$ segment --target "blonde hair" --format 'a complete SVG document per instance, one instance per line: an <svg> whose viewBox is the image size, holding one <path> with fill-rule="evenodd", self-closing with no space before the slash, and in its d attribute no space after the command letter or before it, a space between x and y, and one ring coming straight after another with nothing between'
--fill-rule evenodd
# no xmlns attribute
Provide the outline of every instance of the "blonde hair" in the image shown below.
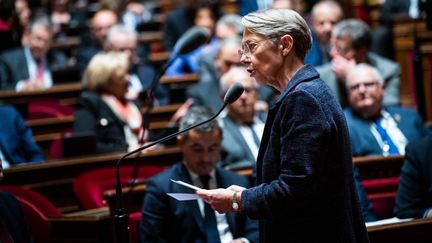
<svg viewBox="0 0 432 243"><path fill-rule="evenodd" d="M88 90L92 91L99 92L105 88L109 83L110 79L115 79L123 76L128 73L129 66L129 62L127 54L118 52L102 52L95 55L88 64L84 74L83 84Z"/></svg>

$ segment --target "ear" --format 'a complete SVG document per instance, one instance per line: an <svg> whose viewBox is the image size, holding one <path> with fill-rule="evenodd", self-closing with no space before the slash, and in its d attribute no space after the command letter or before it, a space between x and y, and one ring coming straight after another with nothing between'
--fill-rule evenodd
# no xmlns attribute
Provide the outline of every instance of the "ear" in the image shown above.
<svg viewBox="0 0 432 243"><path fill-rule="evenodd" d="M285 34L280 38L279 47L281 50L283 56L285 56L289 54L292 51L294 42L292 36L288 34Z"/></svg>

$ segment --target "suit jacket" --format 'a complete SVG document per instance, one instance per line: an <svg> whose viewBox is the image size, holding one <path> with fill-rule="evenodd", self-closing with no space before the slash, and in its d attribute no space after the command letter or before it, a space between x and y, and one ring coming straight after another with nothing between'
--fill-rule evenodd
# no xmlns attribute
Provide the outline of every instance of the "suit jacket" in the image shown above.
<svg viewBox="0 0 432 243"><path fill-rule="evenodd" d="M222 117L223 127L222 156L222 166L236 167L239 166L255 166L255 162L256 158L252 153L245 139L241 133L239 126L234 120L228 116Z"/></svg>
<svg viewBox="0 0 432 243"><path fill-rule="evenodd" d="M0 105L0 149L10 164L18 164L28 162L40 162L44 161L44 157L42 151L34 141L32 135L31 128L27 127L25 121L16 109L8 105Z"/></svg>
<svg viewBox="0 0 432 243"><path fill-rule="evenodd" d="M141 242L181 242L185 243L202 242L206 242L204 220L200 212L197 200L180 202L166 194L171 192L178 193L194 193L191 189L185 187L171 182L170 179L181 180L191 184L191 179L189 173L184 165L181 162L174 165L166 171L160 174L155 176L148 181L146 193L143 204L142 211L142 217L140 229L141 235ZM249 219L243 213L227 213L226 216L230 230L234 238L245 237L251 242L258 242L258 227L257 222ZM245 187L249 186L246 178L232 172L216 167L216 176L217 186L225 188L233 184L236 184Z"/></svg>
<svg viewBox="0 0 432 243"><path fill-rule="evenodd" d="M0 55L0 89L4 90L7 89L15 89L16 84L21 80L26 80L30 77L27 63L24 52L24 48L18 48L7 51ZM67 57L63 54L59 52L53 51L49 51L46 56L48 64L50 70L63 69L67 67Z"/></svg>
<svg viewBox="0 0 432 243"><path fill-rule="evenodd" d="M132 66L131 73L137 75L142 85L143 89L142 91L145 91L151 89L152 82L156 74L154 68L149 65L146 63L139 63L139 64ZM168 105L170 102L170 93L168 88L163 86L162 84L158 83L156 87L156 89L154 95L159 105Z"/></svg>
<svg viewBox="0 0 432 243"><path fill-rule="evenodd" d="M362 217L354 184L351 152L347 125L341 108L333 93L321 79L315 69L309 65L304 65L288 83L276 102L269 110L257 160L257 186L243 191L242 200L243 211L252 218L260 220L260 237L262 242L369 242L364 222Z"/></svg>
<svg viewBox="0 0 432 243"><path fill-rule="evenodd" d="M426 210L432 208L432 135L430 135L421 139L408 144L406 148L405 160L401 170L400 181L398 188L394 213L399 218L422 218Z"/></svg>
<svg viewBox="0 0 432 243"><path fill-rule="evenodd" d="M398 64L390 60L373 53L369 52L368 56L367 63L375 67L382 76L385 82L385 86L384 105L400 105L400 98L399 89L400 81L399 77L400 73L400 68ZM320 75L322 80L326 82L334 92L342 107L348 107L347 95L344 81L337 80L336 76L331 67L331 63L328 63L316 68Z"/></svg>
<svg viewBox="0 0 432 243"><path fill-rule="evenodd" d="M350 108L344 109L344 111L348 124L352 148L353 156L382 155L382 150L375 138L370 129L370 121L364 119L357 115ZM396 122L398 127L408 140L408 142L413 141L425 136L430 133L429 129L425 126L420 116L413 110L407 108L397 107L388 107L384 109L393 117Z"/></svg>
<svg viewBox="0 0 432 243"><path fill-rule="evenodd" d="M185 32L191 27L193 26L193 22L194 14L191 8L184 7L184 8L175 9L169 13L166 19L163 31L164 32L163 36L164 36L163 40L164 50L169 51L173 50L175 44L180 37Z"/></svg>
<svg viewBox="0 0 432 243"><path fill-rule="evenodd" d="M313 36L312 37L312 44L311 48L305 57L305 63L308 64L315 66L319 66L329 62L329 55L326 50L324 50L321 46L315 33L313 32L312 31Z"/></svg>
<svg viewBox="0 0 432 243"><path fill-rule="evenodd" d="M78 133L81 132L95 132L97 139L97 151L101 153L114 152L126 152L128 148L123 128L125 124L111 109L101 98L100 95L89 91L84 91L80 97L75 116L74 127L74 131Z"/></svg>
<svg viewBox="0 0 432 243"><path fill-rule="evenodd" d="M32 242L31 236L28 230L26 222L22 211L19 203L15 197L11 194L7 192L0 191L0 219L6 226L9 233L12 237L15 243L27 243Z"/></svg>

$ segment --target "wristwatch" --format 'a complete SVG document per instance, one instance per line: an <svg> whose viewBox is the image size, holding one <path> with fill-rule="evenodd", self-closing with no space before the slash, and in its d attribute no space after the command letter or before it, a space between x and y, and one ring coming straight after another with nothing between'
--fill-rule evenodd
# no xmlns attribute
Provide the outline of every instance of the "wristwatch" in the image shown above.
<svg viewBox="0 0 432 243"><path fill-rule="evenodd" d="M237 192L235 192L233 193L232 202L232 207L236 212L239 208L239 204L237 200Z"/></svg>

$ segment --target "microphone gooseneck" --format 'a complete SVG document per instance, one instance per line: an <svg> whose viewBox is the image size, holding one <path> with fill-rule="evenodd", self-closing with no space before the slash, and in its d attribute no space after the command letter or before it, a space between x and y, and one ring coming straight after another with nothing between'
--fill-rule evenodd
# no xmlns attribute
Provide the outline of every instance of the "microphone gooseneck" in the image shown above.
<svg viewBox="0 0 432 243"><path fill-rule="evenodd" d="M224 104L216 114L210 118L206 120L191 126L183 130L179 131L150 143L125 154L117 161L116 166L116 209L115 222L117 242L126 243L129 241L127 229L128 220L128 216L123 206L122 197L122 187L120 177L120 165L123 160L129 156L160 143L164 142L192 129L202 125L215 119L223 110L227 105L232 103L240 97L244 91L244 88L242 84L235 82L228 90L224 98Z"/></svg>

